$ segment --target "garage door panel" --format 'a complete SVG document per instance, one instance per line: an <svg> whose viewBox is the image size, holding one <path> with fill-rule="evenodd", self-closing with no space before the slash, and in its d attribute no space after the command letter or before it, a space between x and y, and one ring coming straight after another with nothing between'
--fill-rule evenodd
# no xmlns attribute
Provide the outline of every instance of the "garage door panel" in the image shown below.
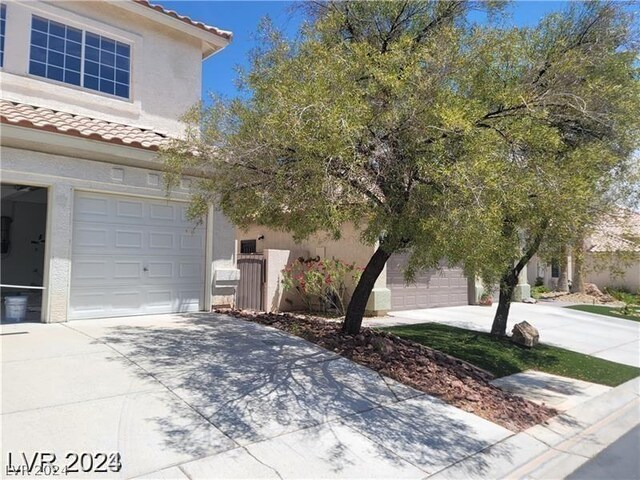
<svg viewBox="0 0 640 480"><path fill-rule="evenodd" d="M416 276L414 282L407 285L404 278L404 270L406 266L408 257L403 254L396 254L391 256L387 264L387 285L391 292L391 310L406 310L446 306L464 305L468 304L467 293L467 281L461 268L449 268L443 264L440 269L436 269L419 272Z"/></svg>
<svg viewBox="0 0 640 480"><path fill-rule="evenodd" d="M139 310L144 308L144 293L139 289L138 291L118 290L111 290L111 296L113 299L112 307L113 311L117 312L128 311L132 309Z"/></svg>
<svg viewBox="0 0 640 480"><path fill-rule="evenodd" d="M135 249L139 250L143 249L144 245L143 243L144 233L141 229L116 229L115 232L114 242L114 246L119 249Z"/></svg>
<svg viewBox="0 0 640 480"><path fill-rule="evenodd" d="M74 207L70 308L69 318L88 318L155 313L163 313L199 310L203 304L205 227L201 225L195 228L187 218L185 204L114 195L77 192Z"/></svg>
<svg viewBox="0 0 640 480"><path fill-rule="evenodd" d="M74 250L93 249L103 249L107 247L109 243L109 232L106 227L88 226L75 224L73 239Z"/></svg>
<svg viewBox="0 0 640 480"><path fill-rule="evenodd" d="M103 194L96 194L84 192L75 198L74 205L74 220L80 222L106 221L108 223L138 225L142 219L145 225L167 227L178 227L184 229L193 229L194 224L187 216L188 207L175 202L121 196L117 199L109 198ZM197 228L203 228L200 224Z"/></svg>
<svg viewBox="0 0 640 480"><path fill-rule="evenodd" d="M200 283L204 276L204 263L200 257L192 256L165 258L161 256L140 256L134 259L127 255L105 256L102 260L96 261L92 255L74 255L72 270L72 283L77 289L84 286L115 285L120 285L124 283L143 282L147 285L165 285L182 279L183 283Z"/></svg>
<svg viewBox="0 0 640 480"><path fill-rule="evenodd" d="M107 198L85 195L84 196L75 198L74 208L75 218L81 220L87 218L92 219L98 216L108 217L109 213L109 202Z"/></svg>
<svg viewBox="0 0 640 480"><path fill-rule="evenodd" d="M189 256L200 255L204 248L204 228L186 231L181 227L167 227L165 231L157 231L158 226L152 227L141 226L137 227L114 224L101 225L96 223L74 222L73 249L73 254L90 254L99 255L107 253L148 254L159 254L177 256L185 255Z"/></svg>
<svg viewBox="0 0 640 480"><path fill-rule="evenodd" d="M70 319L99 318L104 317L179 312L199 311L201 303L201 284L193 284L179 287L173 287L165 285L157 286L140 286L135 292L124 288L120 285L114 285L102 287L100 292L96 292L95 288L80 287L75 290L73 298L73 307Z"/></svg>

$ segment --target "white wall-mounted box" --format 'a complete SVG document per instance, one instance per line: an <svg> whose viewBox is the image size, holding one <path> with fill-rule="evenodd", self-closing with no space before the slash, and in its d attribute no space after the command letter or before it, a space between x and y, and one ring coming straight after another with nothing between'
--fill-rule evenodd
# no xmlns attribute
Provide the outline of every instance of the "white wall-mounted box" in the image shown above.
<svg viewBox="0 0 640 480"><path fill-rule="evenodd" d="M213 287L225 287L234 286L238 284L240 279L240 270L231 268L219 268L214 270L213 281Z"/></svg>

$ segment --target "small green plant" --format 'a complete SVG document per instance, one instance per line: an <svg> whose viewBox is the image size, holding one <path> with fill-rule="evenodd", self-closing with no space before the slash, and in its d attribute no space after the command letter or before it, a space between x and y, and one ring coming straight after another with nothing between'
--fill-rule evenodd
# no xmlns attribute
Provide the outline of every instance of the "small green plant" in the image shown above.
<svg viewBox="0 0 640 480"><path fill-rule="evenodd" d="M621 287L605 287L604 292L612 297L617 300L630 305L640 305L640 292L633 293L629 290L625 288Z"/></svg>
<svg viewBox="0 0 640 480"><path fill-rule="evenodd" d="M324 311L331 310L335 311L341 315L344 314L347 301L348 287L357 283L363 270L354 264L350 264L334 259L306 258L301 257L285 267L282 273L282 283L285 291L296 291L309 311L313 311L319 308Z"/></svg>
<svg viewBox="0 0 640 480"><path fill-rule="evenodd" d="M539 299L543 293L549 293L550 289L543 285L535 285L531 290L531 296L535 299Z"/></svg>
<svg viewBox="0 0 640 480"><path fill-rule="evenodd" d="M544 278L540 276L537 276L535 280L534 287L540 287L544 286Z"/></svg>
<svg viewBox="0 0 640 480"><path fill-rule="evenodd" d="M621 315L632 317L630 316L638 316L638 311L631 304L627 303L625 303L625 304L617 309L618 313Z"/></svg>

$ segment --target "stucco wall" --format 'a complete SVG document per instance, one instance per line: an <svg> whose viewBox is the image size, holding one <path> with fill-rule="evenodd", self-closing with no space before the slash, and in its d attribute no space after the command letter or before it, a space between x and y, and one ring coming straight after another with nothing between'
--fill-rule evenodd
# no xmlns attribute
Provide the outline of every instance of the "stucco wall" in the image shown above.
<svg viewBox="0 0 640 480"><path fill-rule="evenodd" d="M607 257L602 257L598 258L597 254L585 254L585 269L586 273L585 278L586 282L593 283L597 285L600 289L607 287L622 287L630 291L635 292L640 290L640 256L634 261L626 261L618 265L610 266L606 265L612 263L612 259Z"/></svg>
<svg viewBox="0 0 640 480"><path fill-rule="evenodd" d="M0 75L2 86L2 97L8 100L27 103L59 110L152 129L174 135L179 134L183 128L177 119L191 106L201 98L201 64L202 58L201 43L198 39L179 32L113 5L102 2L38 2L9 2L7 13L4 65ZM28 74L29 44L32 13L49 19L116 39L132 46L131 87L131 100L122 99Z"/></svg>
<svg viewBox="0 0 640 480"><path fill-rule="evenodd" d="M552 290L557 287L558 279L557 277L552 277L552 266L544 261L535 254L527 265L527 279L529 284L533 287L535 285L537 277L542 277L544 281L544 286L545 286ZM572 257L570 254L567 258L568 277L571 282L573 278L573 262Z"/></svg>
<svg viewBox="0 0 640 480"><path fill-rule="evenodd" d="M317 234L299 243L295 242L291 234L257 226L251 226L248 230L236 229L236 236L238 241L243 240L256 239L257 250L258 254L265 249L281 249L290 250L293 259L301 256L305 257L318 255L322 258L333 258L355 263L359 266L364 267L371 257L374 251L374 246L365 245L361 242L359 233L352 224L344 224L342 231L342 238L336 241L324 234ZM260 236L264 236L263 240L257 240Z"/></svg>
<svg viewBox="0 0 640 480"><path fill-rule="evenodd" d="M43 316L48 321L65 321L67 317L71 263L71 245L74 191L80 190L141 196L151 198L167 198L159 171L44 153L2 146L0 150L2 161L2 182L48 187L49 206L46 239L45 285L47 289L43 301ZM211 212L210 217L214 221L206 226L208 232L206 257L208 277L205 282L210 304L225 304L228 300L227 293L221 294L210 289L212 272L216 268L233 268L235 264L234 229L219 212ZM185 181L172 192L168 199L180 201L188 200L189 182Z"/></svg>
<svg viewBox="0 0 640 480"><path fill-rule="evenodd" d="M263 286L264 310L269 312L286 310L290 304L284 302L285 294L283 290L282 283L282 271L291 260L289 250L266 249L263 251L266 262L266 269L265 282Z"/></svg>
<svg viewBox="0 0 640 480"><path fill-rule="evenodd" d="M241 229L236 229L236 238L238 242L238 249L241 240L256 240L256 249L258 253L271 249L289 251L286 264L300 257L309 257L334 258L350 263L355 262L357 266L363 267L367 264L375 250L375 245L364 245L360 239L360 234L353 224L346 223L342 229L342 236L338 241L325 234L317 234L299 243L295 242L291 234L258 226L252 226L245 230ZM367 306L367 313L374 315L385 314L390 308L390 292L386 287L386 266L375 284ZM298 295L291 292L285 292L278 295L277 301L271 296L266 297L267 306L275 309L276 304L279 310L293 310L300 309L303 305ZM277 262L272 262L272 268L268 268L267 277L277 276L283 267L279 267L277 272L273 272L275 263L281 264L283 259L280 253Z"/></svg>

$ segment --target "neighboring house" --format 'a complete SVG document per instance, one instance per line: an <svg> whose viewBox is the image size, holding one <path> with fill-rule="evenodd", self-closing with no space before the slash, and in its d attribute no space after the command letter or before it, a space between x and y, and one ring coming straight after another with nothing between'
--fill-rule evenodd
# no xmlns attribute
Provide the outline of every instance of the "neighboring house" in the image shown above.
<svg viewBox="0 0 640 480"><path fill-rule="evenodd" d="M640 213L621 211L613 215L608 216L606 220L596 227L591 235L585 239L584 248L584 282L596 284L600 289L607 287L620 287L633 292L640 290ZM560 272L559 262L555 260L549 264L536 256L529 263L528 280L531 285L535 284L538 278L542 279L542 283L552 290L556 288ZM572 282L576 271L575 262L575 254L570 254L567 259L568 280Z"/></svg>
<svg viewBox="0 0 640 480"><path fill-rule="evenodd" d="M252 263L252 255L264 260L260 274L248 268L239 286L238 307L262 309L270 311L296 309L301 307L295 295L282 292L280 273L284 266L300 257L335 258L364 267L375 251L376 246L363 244L360 240L358 231L351 225L344 225L341 239L337 241L320 234L297 244L290 234L252 225L248 230L238 229L236 235L239 251L238 267L243 271L243 262ZM371 315L382 315L389 311L408 310L433 307L466 305L476 303L476 295L480 292L473 281L466 279L461 268L448 268L444 266L439 270L430 270L419 274L413 284L406 285L403 270L406 263L406 254L395 254L390 259L375 285L368 302L367 313ZM252 281L247 275L255 275L258 280Z"/></svg>
<svg viewBox="0 0 640 480"><path fill-rule="evenodd" d="M610 287L621 287L633 292L640 291L640 213L634 212L625 212L622 216L612 217L609 221L598 228L585 242L585 281L596 284L599 288Z"/></svg>
<svg viewBox="0 0 640 480"><path fill-rule="evenodd" d="M550 263L545 261L537 255L534 255L527 265L527 281L532 286L541 283L549 289L554 290L557 288L558 282L560 275L560 263L556 258ZM571 282L573 278L573 264L571 255L569 255L567 259L568 278Z"/></svg>
<svg viewBox="0 0 640 480"><path fill-rule="evenodd" d="M230 44L231 34L140 0L80 2L3 2L0 43L2 200L2 294L29 293L31 314L46 322L128 315L207 310L213 305L232 305L236 281L234 228L218 211L211 211L203 225L195 226L185 216L191 178L186 177L167 199L157 150L172 137L179 137L184 128L177 118L201 98L201 63Z"/></svg>

